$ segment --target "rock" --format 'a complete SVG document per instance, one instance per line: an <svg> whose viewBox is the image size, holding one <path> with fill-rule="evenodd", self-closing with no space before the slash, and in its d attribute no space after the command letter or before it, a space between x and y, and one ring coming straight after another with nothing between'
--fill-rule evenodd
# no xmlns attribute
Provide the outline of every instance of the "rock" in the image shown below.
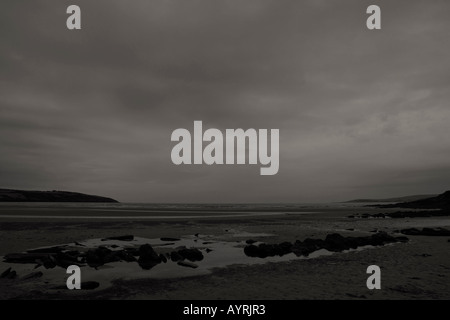
<svg viewBox="0 0 450 320"><path fill-rule="evenodd" d="M296 240L291 249L293 253L297 256L307 256L311 253L317 250L324 248L325 244L326 243L322 240L306 238L303 242L299 240Z"/></svg>
<svg viewBox="0 0 450 320"><path fill-rule="evenodd" d="M278 255L282 256L286 254L288 254L292 252L292 243L288 242L282 242L278 247L279 251Z"/></svg>
<svg viewBox="0 0 450 320"><path fill-rule="evenodd" d="M199 261L203 260L204 257L202 253L199 249L193 248L191 249L184 249L178 250L178 254L184 258L194 262L195 261Z"/></svg>
<svg viewBox="0 0 450 320"><path fill-rule="evenodd" d="M400 231L402 234L409 235L415 235L434 236L450 236L450 230L448 230L444 228L424 228L421 230L414 228L410 228L408 229L404 229Z"/></svg>
<svg viewBox="0 0 450 320"><path fill-rule="evenodd" d="M408 242L409 240L408 238L403 236L398 236L400 237L395 237L396 241L401 242Z"/></svg>
<svg viewBox="0 0 450 320"><path fill-rule="evenodd" d="M352 228L349 228L345 230L351 231L354 231L356 229Z"/></svg>
<svg viewBox="0 0 450 320"><path fill-rule="evenodd" d="M84 290L92 290L97 288L101 285L98 282L94 281L86 281L81 283L81 289Z"/></svg>
<svg viewBox="0 0 450 320"><path fill-rule="evenodd" d="M199 237L199 233L195 233L197 234L194 234L195 237Z"/></svg>
<svg viewBox="0 0 450 320"><path fill-rule="evenodd" d="M11 267L9 268L3 272L0 276L0 278L6 278L11 272Z"/></svg>
<svg viewBox="0 0 450 320"><path fill-rule="evenodd" d="M423 235L432 236L450 236L450 230L443 228L423 228L422 233Z"/></svg>
<svg viewBox="0 0 450 320"><path fill-rule="evenodd" d="M350 249L350 247L347 242L345 238L339 234L330 234L326 236L325 243L325 248L330 251L334 251L336 252Z"/></svg>
<svg viewBox="0 0 450 320"><path fill-rule="evenodd" d="M16 271L12 271L11 267L6 270L0 275L0 279L12 279L16 278L17 274Z"/></svg>
<svg viewBox="0 0 450 320"><path fill-rule="evenodd" d="M315 251L322 249L326 249L330 251L339 252L344 250L353 249L364 246L369 245L377 246L395 242L406 242L410 240L406 237L393 237L385 232L380 232L368 237L344 237L341 235L336 233L327 235L325 240L308 238L303 241L297 240L292 244L288 242L284 242L279 244L260 244L258 247L253 244L248 245L244 248L244 252L247 256L254 257L265 258L269 256L282 255L292 252L298 256L306 256Z"/></svg>
<svg viewBox="0 0 450 320"><path fill-rule="evenodd" d="M198 266L198 265L191 262L185 261L178 261L178 263L177 264L181 266L193 268L197 268Z"/></svg>
<svg viewBox="0 0 450 320"><path fill-rule="evenodd" d="M248 244L252 244L256 242L257 242L257 241L250 239L246 240L247 245Z"/></svg>
<svg viewBox="0 0 450 320"><path fill-rule="evenodd" d="M123 250L133 256L139 256L140 254L140 253L139 249L135 248L126 248Z"/></svg>
<svg viewBox="0 0 450 320"><path fill-rule="evenodd" d="M161 254L159 256L160 260L164 263L168 263L166 262L168 261L165 255Z"/></svg>
<svg viewBox="0 0 450 320"><path fill-rule="evenodd" d="M175 252L171 252L170 255L170 259L175 262L176 262L183 259L183 258L178 252L174 251Z"/></svg>
<svg viewBox="0 0 450 320"><path fill-rule="evenodd" d="M116 256L121 260L128 262L134 262L138 260L129 252L124 250L121 251L117 251L116 254Z"/></svg>
<svg viewBox="0 0 450 320"><path fill-rule="evenodd" d="M87 264L91 267L96 268L103 265L107 263L116 262L122 260L131 261L135 261L134 257L126 253L121 253L124 251L113 251L103 246L101 246L93 250L89 250L86 254L86 260Z"/></svg>
<svg viewBox="0 0 450 320"><path fill-rule="evenodd" d="M125 236L120 236L110 237L102 239L102 241L112 240L125 241L130 241L134 240L134 236L132 235L123 235Z"/></svg>
<svg viewBox="0 0 450 320"><path fill-rule="evenodd" d="M247 256L254 257L258 257L258 247L254 245L249 245L244 248L244 252Z"/></svg>
<svg viewBox="0 0 450 320"><path fill-rule="evenodd" d="M269 256L274 256L275 254L275 250L273 245L263 243L258 246L258 257L263 258L265 258Z"/></svg>
<svg viewBox="0 0 450 320"><path fill-rule="evenodd" d="M385 244L388 243L396 242L394 237L393 237L389 235L385 232L379 232L373 235L372 235L369 241L370 244L376 246L380 246Z"/></svg>
<svg viewBox="0 0 450 320"><path fill-rule="evenodd" d="M160 238L161 241L173 242L174 241L180 241L180 239L176 238L166 237Z"/></svg>
<svg viewBox="0 0 450 320"><path fill-rule="evenodd" d="M143 245L139 248L140 254L138 261L138 263L143 269L148 270L152 268L158 264L162 262L160 257L154 250L150 244L146 244L144 245Z"/></svg>
<svg viewBox="0 0 450 320"><path fill-rule="evenodd" d="M43 276L43 273L40 271L36 272L33 272L29 274L24 276L23 278L22 276L22 280L29 280L39 278Z"/></svg>
<svg viewBox="0 0 450 320"><path fill-rule="evenodd" d="M210 251L214 251L212 249L208 248L206 248L205 252L206 250L206 253L212 252ZM450 240L449 241L450 243Z"/></svg>
<svg viewBox="0 0 450 320"><path fill-rule="evenodd" d="M67 267L71 265L75 265L80 266L80 262L78 261L78 257L73 251L72 254L61 252L54 257L56 265L66 269ZM78 251L77 254L79 254Z"/></svg>

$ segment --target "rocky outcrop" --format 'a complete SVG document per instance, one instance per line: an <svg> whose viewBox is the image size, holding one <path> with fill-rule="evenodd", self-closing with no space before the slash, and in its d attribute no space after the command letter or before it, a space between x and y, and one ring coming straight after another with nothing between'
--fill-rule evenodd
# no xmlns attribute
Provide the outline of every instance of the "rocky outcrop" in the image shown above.
<svg viewBox="0 0 450 320"><path fill-rule="evenodd" d="M439 209L437 210L415 211L401 211L386 213L382 213L370 214L366 213L357 215L351 215L347 217L349 218L392 218L396 219L403 218L410 218L429 217L450 216L450 210L444 209Z"/></svg>
<svg viewBox="0 0 450 320"><path fill-rule="evenodd" d="M331 234L327 235L325 240L308 238L303 241L297 240L292 244L288 242L284 242L279 244L267 244L263 243L257 246L252 244L245 247L244 252L247 256L254 257L265 258L271 256L282 256L286 254L293 253L298 256L306 256L318 250L323 249L333 252L339 252L360 247L369 245L374 246L381 246L388 243L403 242L409 241L406 237L394 237L384 232L380 232L371 236L365 237L345 237L339 234Z"/></svg>
<svg viewBox="0 0 450 320"><path fill-rule="evenodd" d="M450 236L450 230L443 228L424 228L420 230L416 228L410 228L408 229L404 229L400 231L402 234L409 235L414 235L433 236Z"/></svg>

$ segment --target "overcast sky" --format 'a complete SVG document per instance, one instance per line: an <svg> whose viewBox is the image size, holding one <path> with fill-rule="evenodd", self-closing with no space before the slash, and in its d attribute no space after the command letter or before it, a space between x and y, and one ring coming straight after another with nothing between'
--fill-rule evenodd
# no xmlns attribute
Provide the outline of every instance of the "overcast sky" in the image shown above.
<svg viewBox="0 0 450 320"><path fill-rule="evenodd" d="M450 1L278 0L121 0L31 1L3 0L0 4L0 187L45 190L67 190L109 196L125 202L306 202L337 201L363 197L385 197L415 194L440 193L450 188ZM193 120L202 120L204 128L251 128L280 129L280 170L276 176L259 176L260 165L198 166L174 166L169 155L175 143L170 141L171 132L178 128L193 129ZM66 27L66 7L71 4L80 5L82 12L82 31L69 31ZM376 3L382 8L382 30L370 31L366 28L366 7Z"/></svg>

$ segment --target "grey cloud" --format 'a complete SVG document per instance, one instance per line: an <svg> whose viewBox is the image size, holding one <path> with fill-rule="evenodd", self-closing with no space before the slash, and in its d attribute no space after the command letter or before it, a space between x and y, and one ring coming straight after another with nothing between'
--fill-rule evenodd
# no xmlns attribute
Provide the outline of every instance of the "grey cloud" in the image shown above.
<svg viewBox="0 0 450 320"><path fill-rule="evenodd" d="M73 190L111 196L123 201L191 202L328 201L352 198L440 192L446 188L448 168L445 164L450 154L448 139L450 63L448 34L450 7L447 1L381 1L383 30L372 32L365 28L365 10L371 1L348 0L344 1L235 0L159 1L76 1L82 9L82 31L72 33L65 28L65 10L71 1L3 1L0 7L0 174L2 187ZM203 120L205 128L280 128L280 173L272 177L259 177L259 166L175 166L170 161L170 133L179 126L192 130L193 120Z"/></svg>

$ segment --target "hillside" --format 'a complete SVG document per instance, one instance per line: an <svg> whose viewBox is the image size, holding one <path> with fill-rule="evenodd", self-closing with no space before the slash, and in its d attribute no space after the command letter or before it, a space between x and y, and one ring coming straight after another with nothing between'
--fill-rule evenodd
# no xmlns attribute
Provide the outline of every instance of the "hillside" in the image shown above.
<svg viewBox="0 0 450 320"><path fill-rule="evenodd" d="M428 195L415 195L399 197L390 198L382 199L357 199L344 202L347 203L362 203L391 202L399 203L400 202L409 202L421 200L430 198L438 196L435 194L430 194Z"/></svg>
<svg viewBox="0 0 450 320"><path fill-rule="evenodd" d="M397 208L395 207L403 208L426 209L450 209L450 191L443 192L444 193L434 197L413 201L407 202L403 202L390 205L381 205L378 207L387 208Z"/></svg>
<svg viewBox="0 0 450 320"><path fill-rule="evenodd" d="M116 200L109 198L98 196L72 192L62 191L30 191L20 190L4 189L0 189L0 202L84 202L107 203L119 203Z"/></svg>

